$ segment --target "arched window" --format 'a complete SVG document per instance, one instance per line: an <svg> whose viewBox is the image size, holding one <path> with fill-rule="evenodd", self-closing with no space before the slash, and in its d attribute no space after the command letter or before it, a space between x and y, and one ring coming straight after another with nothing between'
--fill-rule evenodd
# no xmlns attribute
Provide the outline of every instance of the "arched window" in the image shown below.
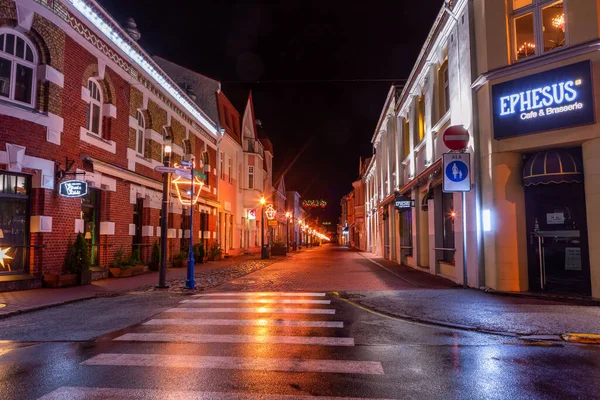
<svg viewBox="0 0 600 400"><path fill-rule="evenodd" d="M86 115L86 128L91 132L97 135L101 136L102 120L102 94L99 83L95 79L91 78L88 81L88 89L90 93L90 101L87 106Z"/></svg>
<svg viewBox="0 0 600 400"><path fill-rule="evenodd" d="M16 102L32 106L34 105L35 93L37 55L32 44L29 40L17 33L11 30L0 30L0 97Z"/></svg>
<svg viewBox="0 0 600 400"><path fill-rule="evenodd" d="M138 154L144 155L144 146L145 138L144 140L145 124L145 120L143 115L138 109L137 113L136 146L136 150Z"/></svg>

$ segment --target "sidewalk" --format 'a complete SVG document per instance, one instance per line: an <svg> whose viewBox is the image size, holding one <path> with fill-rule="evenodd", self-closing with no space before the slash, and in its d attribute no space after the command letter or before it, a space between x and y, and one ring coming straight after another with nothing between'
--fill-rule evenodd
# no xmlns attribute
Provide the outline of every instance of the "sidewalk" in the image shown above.
<svg viewBox="0 0 600 400"><path fill-rule="evenodd" d="M475 289L464 289L444 279L376 257L371 254L360 253L366 258L376 262L397 276L409 280L418 286L411 290L376 292L348 292L344 294L347 298L368 308L402 318L464 329L514 334L519 336L536 335L561 335L569 333L600 334L600 307L576 305L563 302L524 297L502 296L488 293Z"/></svg>
<svg viewBox="0 0 600 400"><path fill-rule="evenodd" d="M111 278L95 281L90 285L65 288L47 288L0 293L0 307L0 318L23 312L46 308L57 305L102 296L106 296L131 291L138 288L158 284L158 271L126 278ZM195 273L221 269L242 261L260 259L259 253L249 255L242 255L217 261L195 265ZM178 280L186 277L187 268L172 268L167 270L167 281Z"/></svg>

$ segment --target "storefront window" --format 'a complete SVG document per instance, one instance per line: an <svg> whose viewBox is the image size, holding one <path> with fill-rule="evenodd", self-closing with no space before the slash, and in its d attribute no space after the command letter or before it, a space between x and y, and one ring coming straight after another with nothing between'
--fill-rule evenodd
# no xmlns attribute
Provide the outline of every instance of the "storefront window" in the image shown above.
<svg viewBox="0 0 600 400"><path fill-rule="evenodd" d="M444 222L443 223L443 248L450 249L455 249L454 230L454 225L456 214L453 202L453 193L442 193L442 206ZM455 260L455 250L444 250L442 260L449 263L454 264Z"/></svg>
<svg viewBox="0 0 600 400"><path fill-rule="evenodd" d="M522 59L535 54L534 26L533 13L528 13L515 19L516 54L517 59Z"/></svg>
<svg viewBox="0 0 600 400"><path fill-rule="evenodd" d="M513 9L518 9L532 4L532 0L513 0Z"/></svg>
<svg viewBox="0 0 600 400"><path fill-rule="evenodd" d="M565 22L563 1L559 1L542 9L543 34L544 38L544 51L549 51L561 47L565 45Z"/></svg>
<svg viewBox="0 0 600 400"><path fill-rule="evenodd" d="M400 213L400 235L401 253L403 257L410 256L413 254L412 247L412 209L408 210Z"/></svg>
<svg viewBox="0 0 600 400"><path fill-rule="evenodd" d="M27 272L29 227L29 178L25 176L6 174L0 174L0 246L2 259L4 266L0 265L0 274L23 273Z"/></svg>

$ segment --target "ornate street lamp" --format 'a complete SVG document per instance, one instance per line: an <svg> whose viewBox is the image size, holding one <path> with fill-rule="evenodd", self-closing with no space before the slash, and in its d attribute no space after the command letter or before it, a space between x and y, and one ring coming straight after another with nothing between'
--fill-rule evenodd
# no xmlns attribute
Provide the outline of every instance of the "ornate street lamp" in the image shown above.
<svg viewBox="0 0 600 400"><path fill-rule="evenodd" d="M267 259L268 255L265 248L264 241L264 224L265 216L264 205L266 204L266 200L264 196L262 196L260 200L261 208L261 259Z"/></svg>

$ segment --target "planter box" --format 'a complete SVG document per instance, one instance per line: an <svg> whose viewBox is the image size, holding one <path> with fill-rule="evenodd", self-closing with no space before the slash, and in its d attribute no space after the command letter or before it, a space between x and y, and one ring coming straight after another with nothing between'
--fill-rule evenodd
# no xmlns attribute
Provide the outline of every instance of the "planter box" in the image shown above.
<svg viewBox="0 0 600 400"><path fill-rule="evenodd" d="M75 286L79 283L78 274L64 274L60 275L56 274L44 274L43 279L43 286L53 288L57 288Z"/></svg>
<svg viewBox="0 0 600 400"><path fill-rule="evenodd" d="M119 278L138 275L144 273L146 269L146 267L142 265L138 265L140 266L136 266L129 268L125 269L117 268L109 268L110 274L112 277Z"/></svg>
<svg viewBox="0 0 600 400"><path fill-rule="evenodd" d="M271 255L276 256L285 256L287 253L287 249L284 247L278 248L280 247L275 247L271 248Z"/></svg>
<svg viewBox="0 0 600 400"><path fill-rule="evenodd" d="M86 285L91 284L92 278L92 271L90 270L86 270L88 271L81 271L78 275L79 285Z"/></svg>

